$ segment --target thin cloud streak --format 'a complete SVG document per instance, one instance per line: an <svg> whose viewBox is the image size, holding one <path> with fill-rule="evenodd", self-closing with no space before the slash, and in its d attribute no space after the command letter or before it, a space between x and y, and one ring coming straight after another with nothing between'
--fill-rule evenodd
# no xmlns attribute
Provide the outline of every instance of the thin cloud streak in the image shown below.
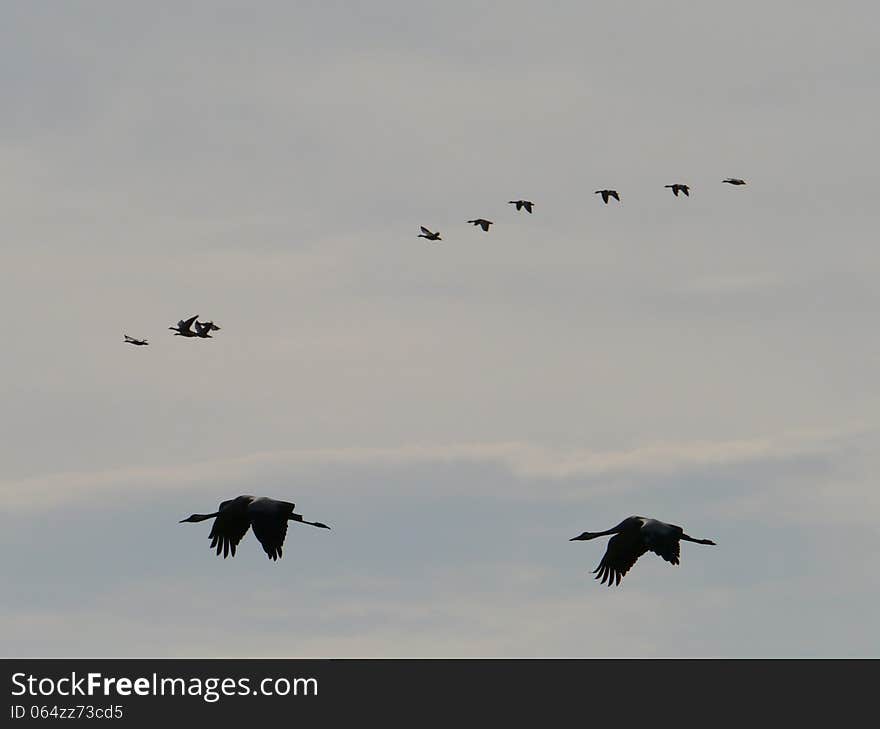
<svg viewBox="0 0 880 729"><path fill-rule="evenodd" d="M517 477L561 480L565 479L606 476L616 473L642 473L665 474L693 468L764 462L833 452L845 437L863 435L861 429L828 433L804 431L753 439L652 444L625 450L607 451L556 448L519 442L474 444L422 445L380 448L323 448L255 453L237 457L165 467L137 467L85 473L64 473L0 482L0 496L7 508L21 511L60 506L85 498L119 494L148 485L151 491L211 488L216 482L242 480L261 468L374 464L398 465L482 462L502 466Z"/></svg>

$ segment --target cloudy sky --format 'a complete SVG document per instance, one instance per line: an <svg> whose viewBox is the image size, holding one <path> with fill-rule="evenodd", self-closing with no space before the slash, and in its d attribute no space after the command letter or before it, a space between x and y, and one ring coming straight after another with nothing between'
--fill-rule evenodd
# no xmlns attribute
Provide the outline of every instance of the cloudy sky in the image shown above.
<svg viewBox="0 0 880 729"><path fill-rule="evenodd" d="M0 436L0 653L9 656L845 656L880 654L880 575L876 569L880 419L878 308L877 9L869 2L597 3L348 1L34 4L23 0L0 8L0 162L2 357ZM283 561L271 563L250 534L234 560L219 560L208 550L209 525L176 523L242 492L286 499L333 531L291 526ZM665 519L719 546L684 545L679 568L648 554L613 591L590 579L605 544L568 542L580 531L606 529L632 513ZM166 327L196 313L223 326L211 342L175 339ZM420 224L442 231L439 245L416 238ZM689 182L692 197L675 199L663 184ZM593 190L619 189L622 203L603 205ZM516 213L506 200L534 199L535 214ZM488 235L464 222L480 215L496 222ZM122 332L151 339L149 348L126 347ZM728 175L748 179L745 188L720 184Z"/></svg>

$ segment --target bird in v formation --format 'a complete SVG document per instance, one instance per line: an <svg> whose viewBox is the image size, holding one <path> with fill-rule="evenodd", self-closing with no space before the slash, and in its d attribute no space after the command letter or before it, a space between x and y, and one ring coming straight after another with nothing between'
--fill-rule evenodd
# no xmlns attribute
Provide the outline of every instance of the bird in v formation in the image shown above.
<svg viewBox="0 0 880 729"><path fill-rule="evenodd" d="M594 194L600 194L604 203L608 204L610 198L613 198L619 202L620 202L620 198L618 193L616 190L606 189L601 190L597 190Z"/></svg>
<svg viewBox="0 0 880 729"><path fill-rule="evenodd" d="M516 206L516 210L519 211L524 208L531 215L534 204L532 201L522 200L512 200L507 202Z"/></svg>
<svg viewBox="0 0 880 729"><path fill-rule="evenodd" d="M476 219L468 220L467 222L476 226L481 227L484 232L488 232L490 227L494 222L481 218Z"/></svg>

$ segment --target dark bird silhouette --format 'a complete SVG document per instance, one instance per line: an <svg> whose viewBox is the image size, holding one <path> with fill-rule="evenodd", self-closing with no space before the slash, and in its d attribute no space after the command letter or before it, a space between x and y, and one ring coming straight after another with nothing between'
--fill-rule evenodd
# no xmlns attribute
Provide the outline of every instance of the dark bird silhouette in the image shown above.
<svg viewBox="0 0 880 729"><path fill-rule="evenodd" d="M480 226L484 232L488 232L489 228L494 222L480 218L477 219L469 220L467 222L476 226Z"/></svg>
<svg viewBox="0 0 880 729"><path fill-rule="evenodd" d="M529 213L531 214L534 203L530 201L522 200L516 200L514 201L509 201L509 204L513 204L516 206L516 210L519 211L523 208Z"/></svg>
<svg viewBox="0 0 880 729"><path fill-rule="evenodd" d="M199 522L209 519L215 518L209 537L212 541L210 546L219 557L222 551L224 559L230 554L234 557L238 545L250 527L269 558L275 560L282 558L282 548L287 532L287 521L293 521L325 529L331 529L326 524L306 520L299 514L294 513L295 504L264 497L256 497L249 495L242 495L233 499L222 502L217 511L211 514L194 514L178 523Z"/></svg>
<svg viewBox="0 0 880 729"><path fill-rule="evenodd" d="M425 238L431 241L438 241L443 239L440 236L439 232L435 233L432 232L428 229L423 226L420 226L421 234L416 237Z"/></svg>
<svg viewBox="0 0 880 729"><path fill-rule="evenodd" d="M208 331L219 331L221 328L212 321L204 322L198 322L198 320L195 324L198 330L199 325L206 326Z"/></svg>
<svg viewBox="0 0 880 729"><path fill-rule="evenodd" d="M585 532L569 541L581 541L614 534L608 542L606 552L597 568L593 572L602 583L610 586L620 583L621 579L645 552L650 550L675 566L679 564L680 552L680 540L709 545L716 545L713 541L706 539L695 539L685 534L681 527L655 520L632 515L613 528L599 533Z"/></svg>
<svg viewBox="0 0 880 729"><path fill-rule="evenodd" d="M689 187L688 185L676 183L676 184L667 185L663 186L671 189L676 198L679 194L679 192L683 192L685 196L689 196Z"/></svg>
<svg viewBox="0 0 880 729"><path fill-rule="evenodd" d="M196 332L192 331L191 327L198 317L198 314L186 320L180 320L176 327L169 327L169 329L175 331L175 336L194 337L199 336Z"/></svg>
<svg viewBox="0 0 880 729"><path fill-rule="evenodd" d="M612 197L616 199L619 203L620 199L618 192L614 190L601 190L595 191L595 194L601 194L603 202L608 205L609 198Z"/></svg>
<svg viewBox="0 0 880 729"><path fill-rule="evenodd" d="M124 339L125 343L131 344L137 346L146 346L150 343L145 339L139 339L131 337L124 333Z"/></svg>
<svg viewBox="0 0 880 729"><path fill-rule="evenodd" d="M202 338L213 338L210 333L212 330L212 325L208 323L196 321L195 324L196 332L195 336Z"/></svg>
<svg viewBox="0 0 880 729"><path fill-rule="evenodd" d="M725 183L738 186L744 185L748 184L744 180L737 178L727 178L722 181Z"/></svg>

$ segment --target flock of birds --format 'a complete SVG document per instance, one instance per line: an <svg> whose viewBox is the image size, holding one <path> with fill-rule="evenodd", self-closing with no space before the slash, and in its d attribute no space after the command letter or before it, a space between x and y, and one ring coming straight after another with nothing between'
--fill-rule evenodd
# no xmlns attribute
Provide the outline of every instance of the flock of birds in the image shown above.
<svg viewBox="0 0 880 729"><path fill-rule="evenodd" d="M211 548L224 558L235 555L237 547L250 528L270 560L281 559L289 521L330 530L327 524L307 520L295 512L293 503L270 498L242 495L221 503L215 512L208 514L193 514L179 523L194 523L214 519L209 536ZM616 586L644 553L652 552L673 565L678 565L680 560L680 541L715 546L712 540L694 538L684 533L682 527L641 516L630 516L611 529L598 532L584 532L569 541L584 541L611 535L605 553L593 574L603 585ZM221 330L213 321L199 321L198 314L169 327L178 336L189 338L211 338L211 332ZM619 202L621 197L615 189L596 190L606 205L612 198ZM527 200L511 200L517 211L533 212L534 202ZM482 217L466 221L487 233L493 222ZM422 226L419 237L432 241L442 241L440 234ZM681 183L666 185L677 198L681 192L689 197L689 186ZM124 342L136 346L145 346L149 341L126 336ZM722 182L737 186L747 184L743 179L727 178Z"/></svg>
<svg viewBox="0 0 880 729"><path fill-rule="evenodd" d="M596 190L594 194L601 195L602 201L607 205L612 198L620 203L620 196L617 190L609 189ZM682 193L689 198L690 185L680 183L674 183L664 186L672 191L675 197ZM436 242L443 240L439 232L433 232L425 226L420 226L421 233L417 237ZM517 211L524 209L530 214L533 212L534 202L526 200L512 200L507 203L515 205ZM467 220L468 223L481 228L485 232L489 232L490 227L495 222L482 218ZM738 178L726 178L721 182L736 186L746 185L745 180Z"/></svg>
<svg viewBox="0 0 880 729"><path fill-rule="evenodd" d="M174 336L181 336L187 338L212 338L211 331L219 331L221 328L212 321L198 322L199 315L198 314L185 320L179 320L176 326L169 327L169 329L175 332ZM146 346L150 344L147 339L140 339L124 334L124 342L136 346Z"/></svg>

